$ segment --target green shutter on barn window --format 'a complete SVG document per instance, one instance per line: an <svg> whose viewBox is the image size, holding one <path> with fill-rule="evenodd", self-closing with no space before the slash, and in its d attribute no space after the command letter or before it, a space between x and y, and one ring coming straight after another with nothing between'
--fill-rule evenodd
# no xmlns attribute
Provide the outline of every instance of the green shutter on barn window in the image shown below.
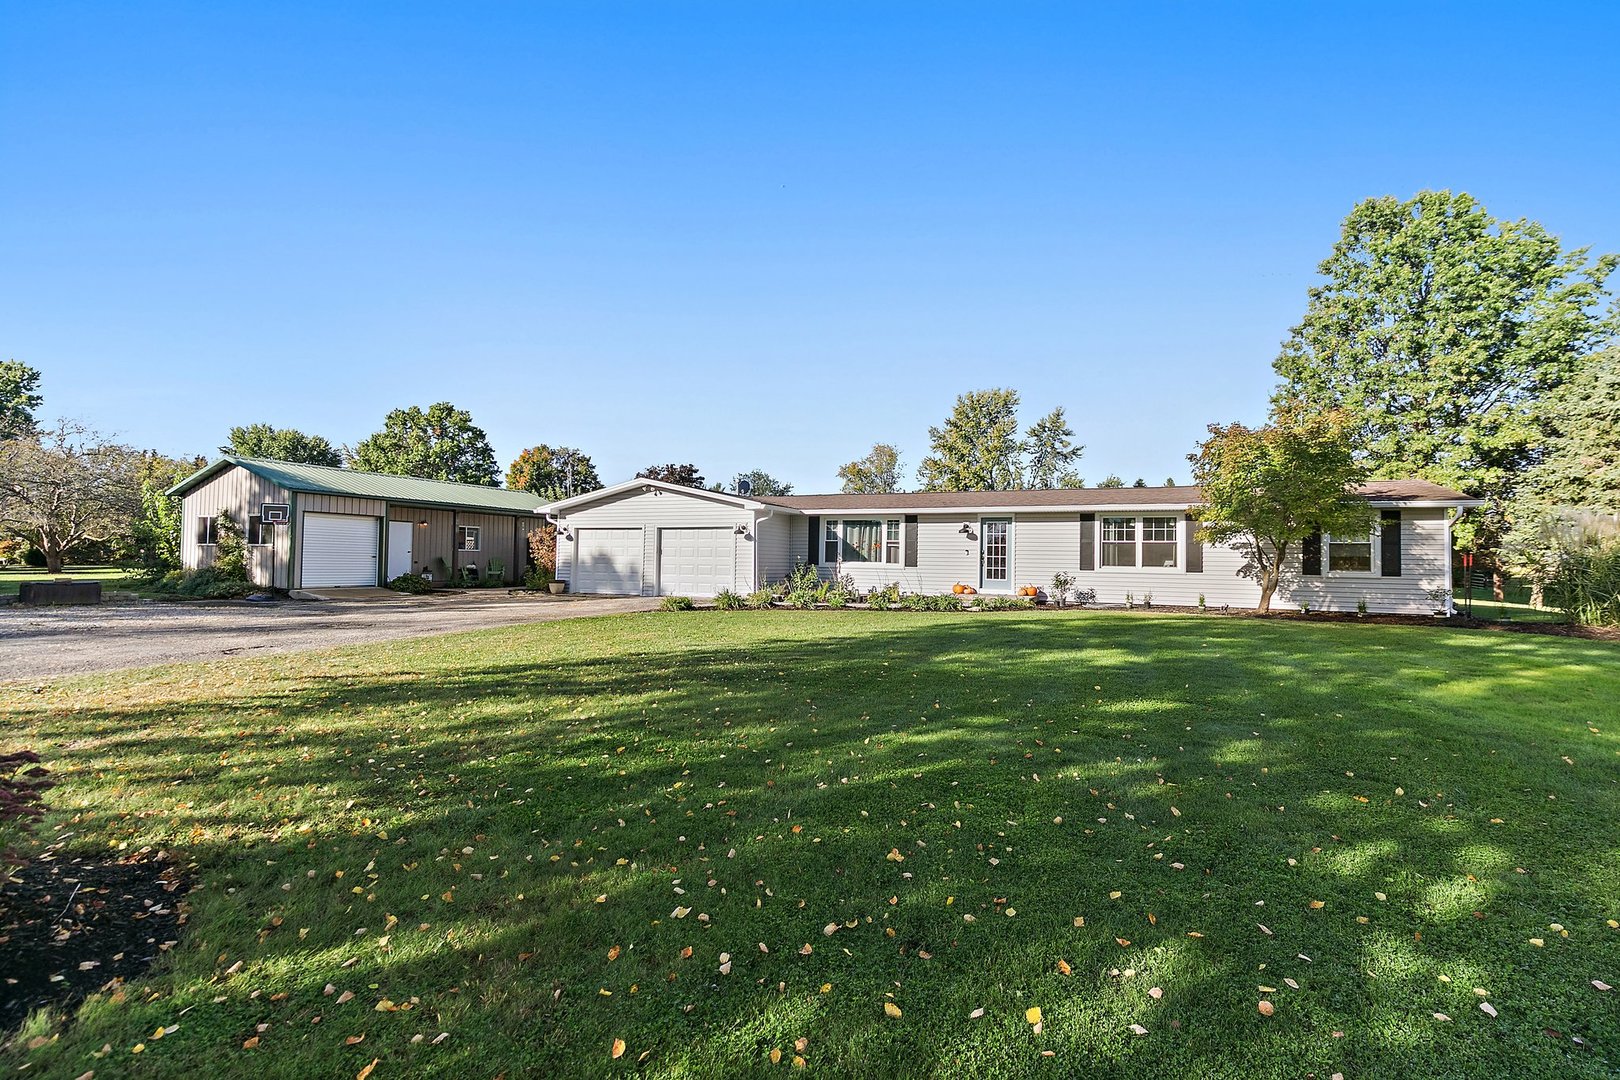
<svg viewBox="0 0 1620 1080"><path fill-rule="evenodd" d="M1380 549L1381 577L1399 577L1402 573L1401 559L1402 551L1402 512L1397 509L1381 511Z"/></svg>
<svg viewBox="0 0 1620 1080"><path fill-rule="evenodd" d="M919 525L917 515L904 515L904 554L903 565L910 567L918 567L918 554L917 549Z"/></svg>
<svg viewBox="0 0 1620 1080"><path fill-rule="evenodd" d="M1095 569L1095 539L1096 517L1095 513L1082 513L1080 517L1079 556L1079 571L1090 571Z"/></svg>
<svg viewBox="0 0 1620 1080"><path fill-rule="evenodd" d="M1322 532L1318 529L1302 541L1302 574L1306 576L1322 577Z"/></svg>

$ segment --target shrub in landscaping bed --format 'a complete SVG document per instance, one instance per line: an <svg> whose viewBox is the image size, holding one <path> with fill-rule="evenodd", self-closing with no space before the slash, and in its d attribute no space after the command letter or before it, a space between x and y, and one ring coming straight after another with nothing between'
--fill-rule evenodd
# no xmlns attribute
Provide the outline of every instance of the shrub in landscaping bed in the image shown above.
<svg viewBox="0 0 1620 1080"><path fill-rule="evenodd" d="M726 611L739 610L746 606L747 602L743 596L729 589L723 589L713 597L713 602L716 609Z"/></svg>
<svg viewBox="0 0 1620 1080"><path fill-rule="evenodd" d="M256 585L244 579L229 576L210 566L186 573L172 572L165 575L154 584L155 591L190 599L221 599L242 598L260 590Z"/></svg>
<svg viewBox="0 0 1620 1080"><path fill-rule="evenodd" d="M400 575L387 582L386 587L393 590L405 593L419 595L432 591L432 584L419 575L412 573Z"/></svg>
<svg viewBox="0 0 1620 1080"><path fill-rule="evenodd" d="M667 612L695 610L696 605L692 598L684 596L670 595L663 598L660 603L658 610Z"/></svg>

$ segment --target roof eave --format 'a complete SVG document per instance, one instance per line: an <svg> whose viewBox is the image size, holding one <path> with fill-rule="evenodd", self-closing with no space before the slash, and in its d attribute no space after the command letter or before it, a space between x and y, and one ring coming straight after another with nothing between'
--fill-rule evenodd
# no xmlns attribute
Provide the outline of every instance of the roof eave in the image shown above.
<svg viewBox="0 0 1620 1080"><path fill-rule="evenodd" d="M534 509L533 514L551 516L573 508L640 488L646 491L657 490L729 503L743 509L756 510L766 508L766 503L725 492L719 492L661 481L643 477L638 477L620 483L542 505Z"/></svg>

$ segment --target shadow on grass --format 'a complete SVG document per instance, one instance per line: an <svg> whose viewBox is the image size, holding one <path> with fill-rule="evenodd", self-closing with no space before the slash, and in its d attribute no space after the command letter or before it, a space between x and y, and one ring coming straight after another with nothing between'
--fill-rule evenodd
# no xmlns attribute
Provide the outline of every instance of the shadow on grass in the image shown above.
<svg viewBox="0 0 1620 1080"><path fill-rule="evenodd" d="M1587 980L1615 970L1617 760L1613 738L1582 723L1620 695L1612 645L1380 627L1270 626L1239 620L704 613L516 630L89 683L24 704L11 720L39 733L86 843L169 846L198 864L189 937L157 977L87 1002L66 1037L29 1057L70 1068L106 1040L119 1052L186 1009L185 1037L148 1045L143 1068L178 1073L225 1053L251 1053L254 1069L279 1076L358 1068L377 1055L397 1071L578 1075L642 1063L659 1075L760 1069L771 1049L809 1038L808 1060L833 1073L1026 1075L1048 1048L1071 1067L1136 1074L1604 1074L1620 1029ZM1476 1012L1476 985L1502 1008L1494 1023ZM1023 1018L1032 1004L1047 1017L1038 1038ZM625 1062L607 1056L615 1036L630 1046ZM1261 995L1278 1003L1270 1022L1254 1008Z"/></svg>

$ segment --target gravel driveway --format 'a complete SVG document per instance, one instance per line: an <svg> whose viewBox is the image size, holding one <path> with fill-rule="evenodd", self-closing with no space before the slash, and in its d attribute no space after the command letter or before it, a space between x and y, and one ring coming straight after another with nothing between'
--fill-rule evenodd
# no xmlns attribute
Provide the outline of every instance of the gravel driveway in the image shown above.
<svg viewBox="0 0 1620 1080"><path fill-rule="evenodd" d="M498 596L398 597L311 602L237 603L111 603L93 607L25 608L13 604L0 607L0 681L40 679L66 675L244 655L262 655L604 614L650 610L659 602L653 598L545 598L502 594Z"/></svg>

